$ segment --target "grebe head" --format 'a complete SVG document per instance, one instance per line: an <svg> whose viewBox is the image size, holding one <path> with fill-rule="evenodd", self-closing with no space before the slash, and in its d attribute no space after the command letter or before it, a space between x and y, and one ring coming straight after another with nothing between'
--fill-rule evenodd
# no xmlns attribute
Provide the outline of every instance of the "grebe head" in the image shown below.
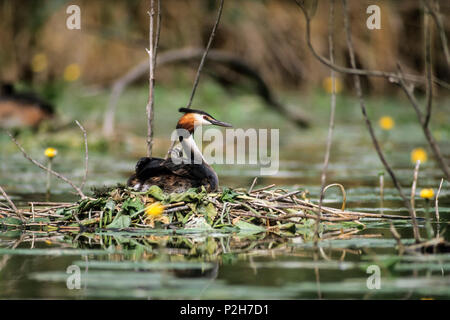
<svg viewBox="0 0 450 320"><path fill-rule="evenodd" d="M184 129L188 131L192 134L197 126L202 125L215 125L225 127L232 127L232 125L218 120L213 117L209 114L203 111L187 108L180 108L179 111L185 114L179 119L176 129Z"/></svg>

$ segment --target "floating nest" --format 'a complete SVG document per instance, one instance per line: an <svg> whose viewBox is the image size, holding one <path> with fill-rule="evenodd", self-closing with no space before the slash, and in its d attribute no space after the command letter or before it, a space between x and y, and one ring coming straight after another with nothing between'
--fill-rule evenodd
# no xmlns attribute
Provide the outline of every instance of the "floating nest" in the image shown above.
<svg viewBox="0 0 450 320"><path fill-rule="evenodd" d="M183 193L166 194L158 186L152 186L147 192L136 192L123 186L94 190L94 198L87 198L74 203L42 202L29 202L27 207L19 209L17 213L12 208L0 207L0 226L7 229L37 230L50 232L77 232L107 230L120 231L167 230L174 233L181 232L239 232L250 233L271 232L286 236L302 236L312 238L316 229L329 237L341 237L351 236L365 228L362 218L390 219L410 219L404 216L358 212L345 210L345 192L342 186L343 202L341 209L321 206L312 202L307 198L307 192L299 190L289 192L273 185L257 189L234 189L224 188L220 192L208 193L204 188L190 189ZM316 228L317 220L321 223ZM365 235L370 237L380 235Z"/></svg>

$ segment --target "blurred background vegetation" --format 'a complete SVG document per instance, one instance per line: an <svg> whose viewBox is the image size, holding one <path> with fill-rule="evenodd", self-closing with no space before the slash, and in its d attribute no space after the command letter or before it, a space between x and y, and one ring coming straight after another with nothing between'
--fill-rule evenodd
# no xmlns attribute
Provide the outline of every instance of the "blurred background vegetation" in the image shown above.
<svg viewBox="0 0 450 320"><path fill-rule="evenodd" d="M82 84L106 86L147 57L144 49L148 44L148 0L99 1L32 0L26 1L1 0L0 5L0 38L3 48L0 52L1 81L43 83L63 80L67 66L75 64L80 68ZM214 48L237 54L254 66L271 86L278 88L313 90L323 84L323 79L329 75L329 70L321 65L309 52L305 43L305 20L293 0L231 0L226 2L222 19L214 43ZM423 13L419 0L391 1L376 1L381 8L382 30L369 30L366 26L366 9L374 1L350 1L351 19L358 64L364 69L395 70L396 63L400 61L407 72L419 74L423 71ZM216 15L217 3L213 0L164 0L162 6L163 19L160 46L160 52L171 49L190 47L198 48L205 46ZM328 1L319 1L312 27L313 45L323 54L327 55L328 15ZM348 56L342 24L341 5L336 5L336 55L338 64L349 66ZM443 56L438 36L435 31L432 39L435 44L433 53L434 73L440 79L450 82L450 75ZM81 7L82 30L68 30L65 26L68 15L65 11L69 4L77 4ZM372 78L364 82L369 93L385 94L396 89L382 79ZM169 66L158 70L158 84L178 82L180 78L180 70ZM441 1L441 11L444 16L450 12L450 2ZM444 18L446 30L450 32L450 22ZM345 76L344 83L351 83L351 78ZM191 73L195 71L191 69L183 71Z"/></svg>
<svg viewBox="0 0 450 320"><path fill-rule="evenodd" d="M57 147L63 153L70 153L82 173L83 137L73 121L79 119L88 131L90 150L117 156L128 161L122 167L124 177L132 170L135 160L145 154L146 119L145 111L148 95L148 74L144 75L125 89L118 101L115 136L106 140L101 129L114 82L148 57L145 49L148 45L149 1L143 0L91 1L39 0L20 1L0 0L0 83L12 83L17 91L33 91L56 106L57 119L52 122L66 128L57 134L42 125L38 132L25 130L20 138L25 147L40 153L47 146ZM309 166L322 163L329 116L330 71L313 57L306 45L304 17L293 0L227 0L212 48L238 56L257 71L283 103L291 110L301 112L311 120L311 129L302 131L275 110L269 109L255 93L254 87L228 70L220 70L222 78L218 79L218 71L207 62L193 106L210 112L218 118L243 128L280 128L281 158L287 161L294 160ZM401 63L405 72L417 75L424 74L423 23L423 9L419 0L402 1L384 0L375 1L381 8L381 30L369 30L366 26L367 8L373 1L349 1L353 34L358 66L367 69L395 71L397 62ZM394 166L410 167L409 153L416 147L427 147L413 110L398 87L381 78L363 78L363 88L368 97L369 115L375 123L383 116L393 117L396 125L388 130L378 127L378 133L384 141L391 141L385 146L394 160L396 152L405 151ZM163 0L162 5L162 24L159 54L175 49L205 47L216 17L218 0ZM163 156L169 145L169 135L179 116L177 109L187 104L198 62L194 61L164 65L156 69L155 132L154 155ZM339 91L335 138L332 155L349 164L364 150L371 157L370 166L376 165L374 176L381 167L371 146L354 93L352 76L337 74ZM449 97L446 90L436 85L434 92L436 99L432 120L433 133L440 144L447 159L450 153ZM328 1L319 1L312 23L312 42L319 53L328 57ZM350 67L342 19L342 7L337 0L335 37L336 64ZM450 73L445 61L439 37L433 24L432 55L434 76L450 83ZM81 30L66 29L67 7L76 3L81 9ZM6 136L1 134L0 143L3 152L18 152ZM450 11L450 2L440 0L441 14L448 18ZM450 20L444 19L446 31L450 33ZM423 101L424 89L418 86L419 98ZM310 178L318 183L319 175L316 171Z"/></svg>

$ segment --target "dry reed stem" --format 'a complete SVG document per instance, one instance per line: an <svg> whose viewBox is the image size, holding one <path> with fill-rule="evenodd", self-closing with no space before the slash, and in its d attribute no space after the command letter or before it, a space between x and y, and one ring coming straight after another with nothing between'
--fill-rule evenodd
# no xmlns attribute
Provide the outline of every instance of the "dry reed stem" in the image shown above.
<svg viewBox="0 0 450 320"><path fill-rule="evenodd" d="M259 177L255 177L247 193L249 194L253 192L252 191L257 181L257 178Z"/></svg>
<svg viewBox="0 0 450 320"><path fill-rule="evenodd" d="M78 120L75 120L75 122L80 129L83 133L85 149L85 169L83 178L82 182L80 186L80 188L82 191L84 187L87 180L88 172L88 167L89 157L88 146L87 133L85 129Z"/></svg>
<svg viewBox="0 0 450 320"><path fill-rule="evenodd" d="M417 160L414 171L413 181L411 189L411 198L410 200L412 212L411 218L412 218L413 229L414 233L414 237L416 241L416 243L420 243L420 236L416 218L415 205L415 198L418 175L420 164L420 160Z"/></svg>
<svg viewBox="0 0 450 320"><path fill-rule="evenodd" d="M15 205L14 203L1 186L0 187L0 191L9 205L10 205L11 209L17 214L22 221L24 220L24 218L22 214Z"/></svg>
<svg viewBox="0 0 450 320"><path fill-rule="evenodd" d="M439 222L440 218L439 214L438 201L441 190L443 183L444 179L442 178L436 195L435 202L435 213L437 221Z"/></svg>
<svg viewBox="0 0 450 320"><path fill-rule="evenodd" d="M325 191L326 177L330 155L334 125L335 112L336 104L336 79L334 70L331 69L330 76L331 76L332 84L330 107L330 113L329 126L326 145L326 148L321 176L321 188L319 201L319 205L318 218L316 222L315 228L315 232L314 241L317 244L319 237L319 223L321 216L321 212ZM329 20L328 25L328 38L329 50L330 62L334 65L334 43L333 39L334 27L334 0L330 0Z"/></svg>
<svg viewBox="0 0 450 320"><path fill-rule="evenodd" d="M147 119L147 156L151 158L152 152L153 135L154 95L155 78L156 56L156 51L158 47L160 33L160 17L161 13L160 8L160 0L158 0L158 18L157 33L154 41L154 16L155 12L154 7L154 0L150 1L149 23L149 49L146 50L149 56L149 95L148 102L146 107Z"/></svg>

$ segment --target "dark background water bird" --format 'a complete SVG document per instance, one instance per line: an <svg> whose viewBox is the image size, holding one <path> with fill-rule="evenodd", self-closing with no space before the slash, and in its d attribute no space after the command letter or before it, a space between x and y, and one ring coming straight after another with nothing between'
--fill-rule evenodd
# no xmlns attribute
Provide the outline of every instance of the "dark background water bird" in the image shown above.
<svg viewBox="0 0 450 320"><path fill-rule="evenodd" d="M36 94L32 92L16 92L12 84L7 83L1 85L0 100L0 128L11 130L19 130L25 128L37 129L42 122L53 117L55 112L53 105L41 98Z"/></svg>

